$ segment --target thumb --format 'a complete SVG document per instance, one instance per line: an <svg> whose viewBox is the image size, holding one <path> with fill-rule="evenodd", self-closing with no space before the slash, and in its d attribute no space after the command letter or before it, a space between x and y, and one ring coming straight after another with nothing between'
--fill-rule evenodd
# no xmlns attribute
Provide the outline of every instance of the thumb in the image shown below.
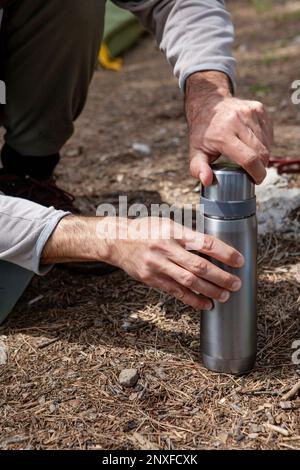
<svg viewBox="0 0 300 470"><path fill-rule="evenodd" d="M191 175L197 179L199 179L204 186L208 186L212 184L213 178L213 173L209 163L210 159L209 156L200 150L196 150L191 156L190 165L190 169Z"/></svg>

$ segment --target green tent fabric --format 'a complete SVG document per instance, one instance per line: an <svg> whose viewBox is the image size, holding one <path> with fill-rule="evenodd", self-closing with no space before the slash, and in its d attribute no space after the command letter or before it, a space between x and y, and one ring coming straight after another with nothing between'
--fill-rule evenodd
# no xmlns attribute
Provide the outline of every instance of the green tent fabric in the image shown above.
<svg viewBox="0 0 300 470"><path fill-rule="evenodd" d="M130 12L118 7L110 1L107 1L105 22L104 37L103 41L107 47L111 57L115 58L119 56L128 49L135 44L143 32L144 31L137 18Z"/></svg>

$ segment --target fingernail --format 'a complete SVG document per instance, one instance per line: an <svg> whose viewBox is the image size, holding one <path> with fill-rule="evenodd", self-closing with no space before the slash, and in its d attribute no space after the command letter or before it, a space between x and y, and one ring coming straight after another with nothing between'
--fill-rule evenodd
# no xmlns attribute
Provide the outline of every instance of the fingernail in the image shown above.
<svg viewBox="0 0 300 470"><path fill-rule="evenodd" d="M244 265L245 261L244 257L241 255L237 255L236 258L236 264L238 267L242 267Z"/></svg>
<svg viewBox="0 0 300 470"><path fill-rule="evenodd" d="M212 310L213 306L214 305L210 302L206 302L204 306L204 310Z"/></svg>
<svg viewBox="0 0 300 470"><path fill-rule="evenodd" d="M242 285L241 281L239 280L237 280L233 282L232 285L232 290L236 291L240 290L240 289Z"/></svg>
<svg viewBox="0 0 300 470"><path fill-rule="evenodd" d="M219 297L219 301L224 302L225 302L229 300L230 294L228 291L223 291L220 295Z"/></svg>

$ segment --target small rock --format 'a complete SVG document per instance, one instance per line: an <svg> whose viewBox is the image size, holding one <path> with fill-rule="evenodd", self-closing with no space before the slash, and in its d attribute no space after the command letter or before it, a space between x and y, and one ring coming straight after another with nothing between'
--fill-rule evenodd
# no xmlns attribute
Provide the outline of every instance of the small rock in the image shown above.
<svg viewBox="0 0 300 470"><path fill-rule="evenodd" d="M125 387L133 387L137 382L139 378L139 373L137 369L126 369L122 370L119 376L119 384Z"/></svg>
<svg viewBox="0 0 300 470"><path fill-rule="evenodd" d="M118 174L116 177L117 182L121 183L124 179L124 174Z"/></svg>
<svg viewBox="0 0 300 470"><path fill-rule="evenodd" d="M135 151L143 155L150 156L151 154L151 149L149 145L142 143L134 143L132 147L134 151Z"/></svg>
<svg viewBox="0 0 300 470"><path fill-rule="evenodd" d="M216 448L221 446L223 444L221 442L217 440L217 442L216 440L213 444L215 448L216 446Z"/></svg>
<svg viewBox="0 0 300 470"><path fill-rule="evenodd" d="M50 413L54 413L57 409L58 408L57 405L56 405L53 403L51 403L49 407L49 411Z"/></svg>
<svg viewBox="0 0 300 470"><path fill-rule="evenodd" d="M255 434L263 431L263 427L260 425L253 423L251 423L249 427L249 433L251 434Z"/></svg>
<svg viewBox="0 0 300 470"><path fill-rule="evenodd" d="M288 401L280 401L280 403L279 404L282 409L292 409L293 407L292 403Z"/></svg>
<svg viewBox="0 0 300 470"><path fill-rule="evenodd" d="M226 432L222 432L217 436L217 440L221 442L222 444L226 444L229 436L230 435Z"/></svg>
<svg viewBox="0 0 300 470"><path fill-rule="evenodd" d="M249 439L255 439L260 435L257 433L250 433L248 436Z"/></svg>
<svg viewBox="0 0 300 470"><path fill-rule="evenodd" d="M39 405L43 406L45 404L46 400L45 396L43 396L45 395L41 396L38 400Z"/></svg>
<svg viewBox="0 0 300 470"><path fill-rule="evenodd" d="M7 354L7 349L5 344L0 340L0 365L5 365L7 362L8 357Z"/></svg>

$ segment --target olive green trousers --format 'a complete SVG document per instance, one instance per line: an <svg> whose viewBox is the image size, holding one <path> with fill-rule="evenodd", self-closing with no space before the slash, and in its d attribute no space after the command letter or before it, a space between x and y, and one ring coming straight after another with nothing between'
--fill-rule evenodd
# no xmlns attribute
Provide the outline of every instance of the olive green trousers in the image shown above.
<svg viewBox="0 0 300 470"><path fill-rule="evenodd" d="M5 9L1 28L0 47L1 79L6 83L6 104L2 109L2 123L6 130L5 139L8 144L22 155L35 156L51 155L57 153L72 135L74 122L81 112L85 103L89 86L95 67L103 33L105 8L105 0L12 0Z"/></svg>
<svg viewBox="0 0 300 470"><path fill-rule="evenodd" d="M94 71L103 32L105 4L105 0L11 0L5 9L0 34L0 78L6 83L6 104L1 107L1 123L5 129L5 141L22 155L41 157L59 152L62 147L73 133L74 122L84 107L90 82ZM33 273L6 262L0 262L0 325L13 308L33 277Z"/></svg>

